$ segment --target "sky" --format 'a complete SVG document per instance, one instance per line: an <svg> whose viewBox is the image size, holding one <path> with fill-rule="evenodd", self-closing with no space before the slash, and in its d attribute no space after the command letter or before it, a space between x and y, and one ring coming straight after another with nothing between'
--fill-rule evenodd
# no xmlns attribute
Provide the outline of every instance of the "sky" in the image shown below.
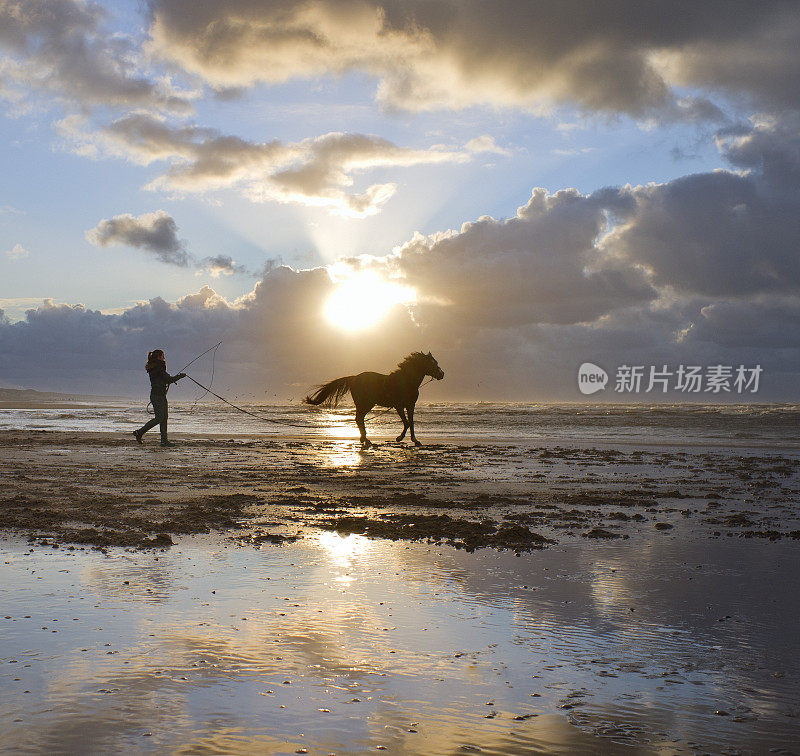
<svg viewBox="0 0 800 756"><path fill-rule="evenodd" d="M146 1L0 0L0 387L134 395L147 391L146 351L163 347L172 370L220 340L215 388L263 400L299 398L310 385L363 370L387 372L411 350L433 351L447 378L425 389L429 400L598 401L799 401L800 391L800 9L795 2L560 2L449 0L154 0ZM601 393L581 393L577 373L584 362L600 367L610 378ZM742 391L734 376L758 368L759 382ZM692 387L681 380L689 366L704 378ZM622 381L630 367L640 368L641 386ZM711 375L731 376L715 388Z"/></svg>

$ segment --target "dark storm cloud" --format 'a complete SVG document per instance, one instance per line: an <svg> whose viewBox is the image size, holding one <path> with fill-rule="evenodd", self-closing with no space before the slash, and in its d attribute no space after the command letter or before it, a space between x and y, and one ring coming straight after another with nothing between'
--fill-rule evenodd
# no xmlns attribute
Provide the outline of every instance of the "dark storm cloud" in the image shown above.
<svg viewBox="0 0 800 756"><path fill-rule="evenodd" d="M220 88L248 86L259 82L278 83L294 78L360 70L379 78L378 97L389 106L411 109L467 106L478 103L538 108L570 102L592 112L698 119L719 117L717 106L702 97L681 97L674 89L678 85L728 96L765 109L796 108L800 101L800 14L792 0L767 0L757 3L732 0L676 0L668 3L632 2L627 0L540 2L525 0L288 0L150 0L152 50Z"/></svg>
<svg viewBox="0 0 800 756"><path fill-rule="evenodd" d="M791 350L796 354L800 346L800 301L796 298L770 298L764 299L760 298L753 301L719 301L704 306L697 317L693 318L691 327L684 333L684 340L688 343L716 343L724 347L733 349L746 348L765 351L780 350Z"/></svg>
<svg viewBox="0 0 800 756"><path fill-rule="evenodd" d="M335 287L325 270L297 271L278 267L257 284L251 293L240 300L228 303L208 286L171 304L158 297L115 314L106 314L77 305L56 305L49 301L28 312L25 320L14 323L0 319L0 350L5 357L0 369L0 382L44 388L104 393L141 391L147 379L142 370L147 351L157 347L166 349L169 366L178 367L219 340L225 341L217 359L218 380L215 386L238 391L247 390L262 398L264 392L298 396L329 371L346 371L352 361L392 367L400 350L404 354L418 347L413 326L404 312L395 312L388 321L394 339L379 346L366 342L354 345L347 335L324 326L320 305Z"/></svg>
<svg viewBox="0 0 800 756"><path fill-rule="evenodd" d="M87 239L96 246L123 245L141 249L156 256L161 262L186 268L191 259L185 248L184 244L178 237L178 228L174 219L162 209L155 212L138 216L124 214L100 221L96 227L86 232Z"/></svg>

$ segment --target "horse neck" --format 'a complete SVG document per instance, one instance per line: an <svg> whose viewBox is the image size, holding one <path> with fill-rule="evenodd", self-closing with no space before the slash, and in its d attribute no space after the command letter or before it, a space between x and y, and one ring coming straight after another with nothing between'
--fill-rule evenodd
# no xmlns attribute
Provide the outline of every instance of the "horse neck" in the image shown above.
<svg viewBox="0 0 800 756"><path fill-rule="evenodd" d="M425 375L424 369L414 366L409 366L401 370L405 375L416 388L419 388Z"/></svg>

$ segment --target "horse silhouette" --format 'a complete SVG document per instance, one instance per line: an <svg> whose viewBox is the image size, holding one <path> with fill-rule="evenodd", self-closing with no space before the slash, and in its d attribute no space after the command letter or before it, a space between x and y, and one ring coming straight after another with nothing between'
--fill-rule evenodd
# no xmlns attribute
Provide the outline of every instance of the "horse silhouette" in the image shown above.
<svg viewBox="0 0 800 756"><path fill-rule="evenodd" d="M314 393L303 400L307 404L335 407L347 393L351 394L356 410L355 420L361 434L361 444L365 449L372 445L367 436L364 421L366 415L375 405L395 409L403 422L403 430L396 440L401 442L410 428L410 438L416 446L422 446L415 436L414 423L414 408L419 395L419 388L424 376L430 376L437 380L443 379L444 373L431 353L412 352L401 362L395 370L388 374L369 372L338 378L318 387Z"/></svg>

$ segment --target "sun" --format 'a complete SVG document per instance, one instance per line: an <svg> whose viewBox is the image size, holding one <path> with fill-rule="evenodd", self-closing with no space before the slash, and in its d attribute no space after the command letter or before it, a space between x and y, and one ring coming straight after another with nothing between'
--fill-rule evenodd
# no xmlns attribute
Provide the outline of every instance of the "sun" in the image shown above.
<svg viewBox="0 0 800 756"><path fill-rule="evenodd" d="M324 313L329 322L338 328L349 331L363 330L377 324L396 304L408 304L417 300L414 289L397 283L385 280L375 273L361 272L352 275L340 283L325 304Z"/></svg>

